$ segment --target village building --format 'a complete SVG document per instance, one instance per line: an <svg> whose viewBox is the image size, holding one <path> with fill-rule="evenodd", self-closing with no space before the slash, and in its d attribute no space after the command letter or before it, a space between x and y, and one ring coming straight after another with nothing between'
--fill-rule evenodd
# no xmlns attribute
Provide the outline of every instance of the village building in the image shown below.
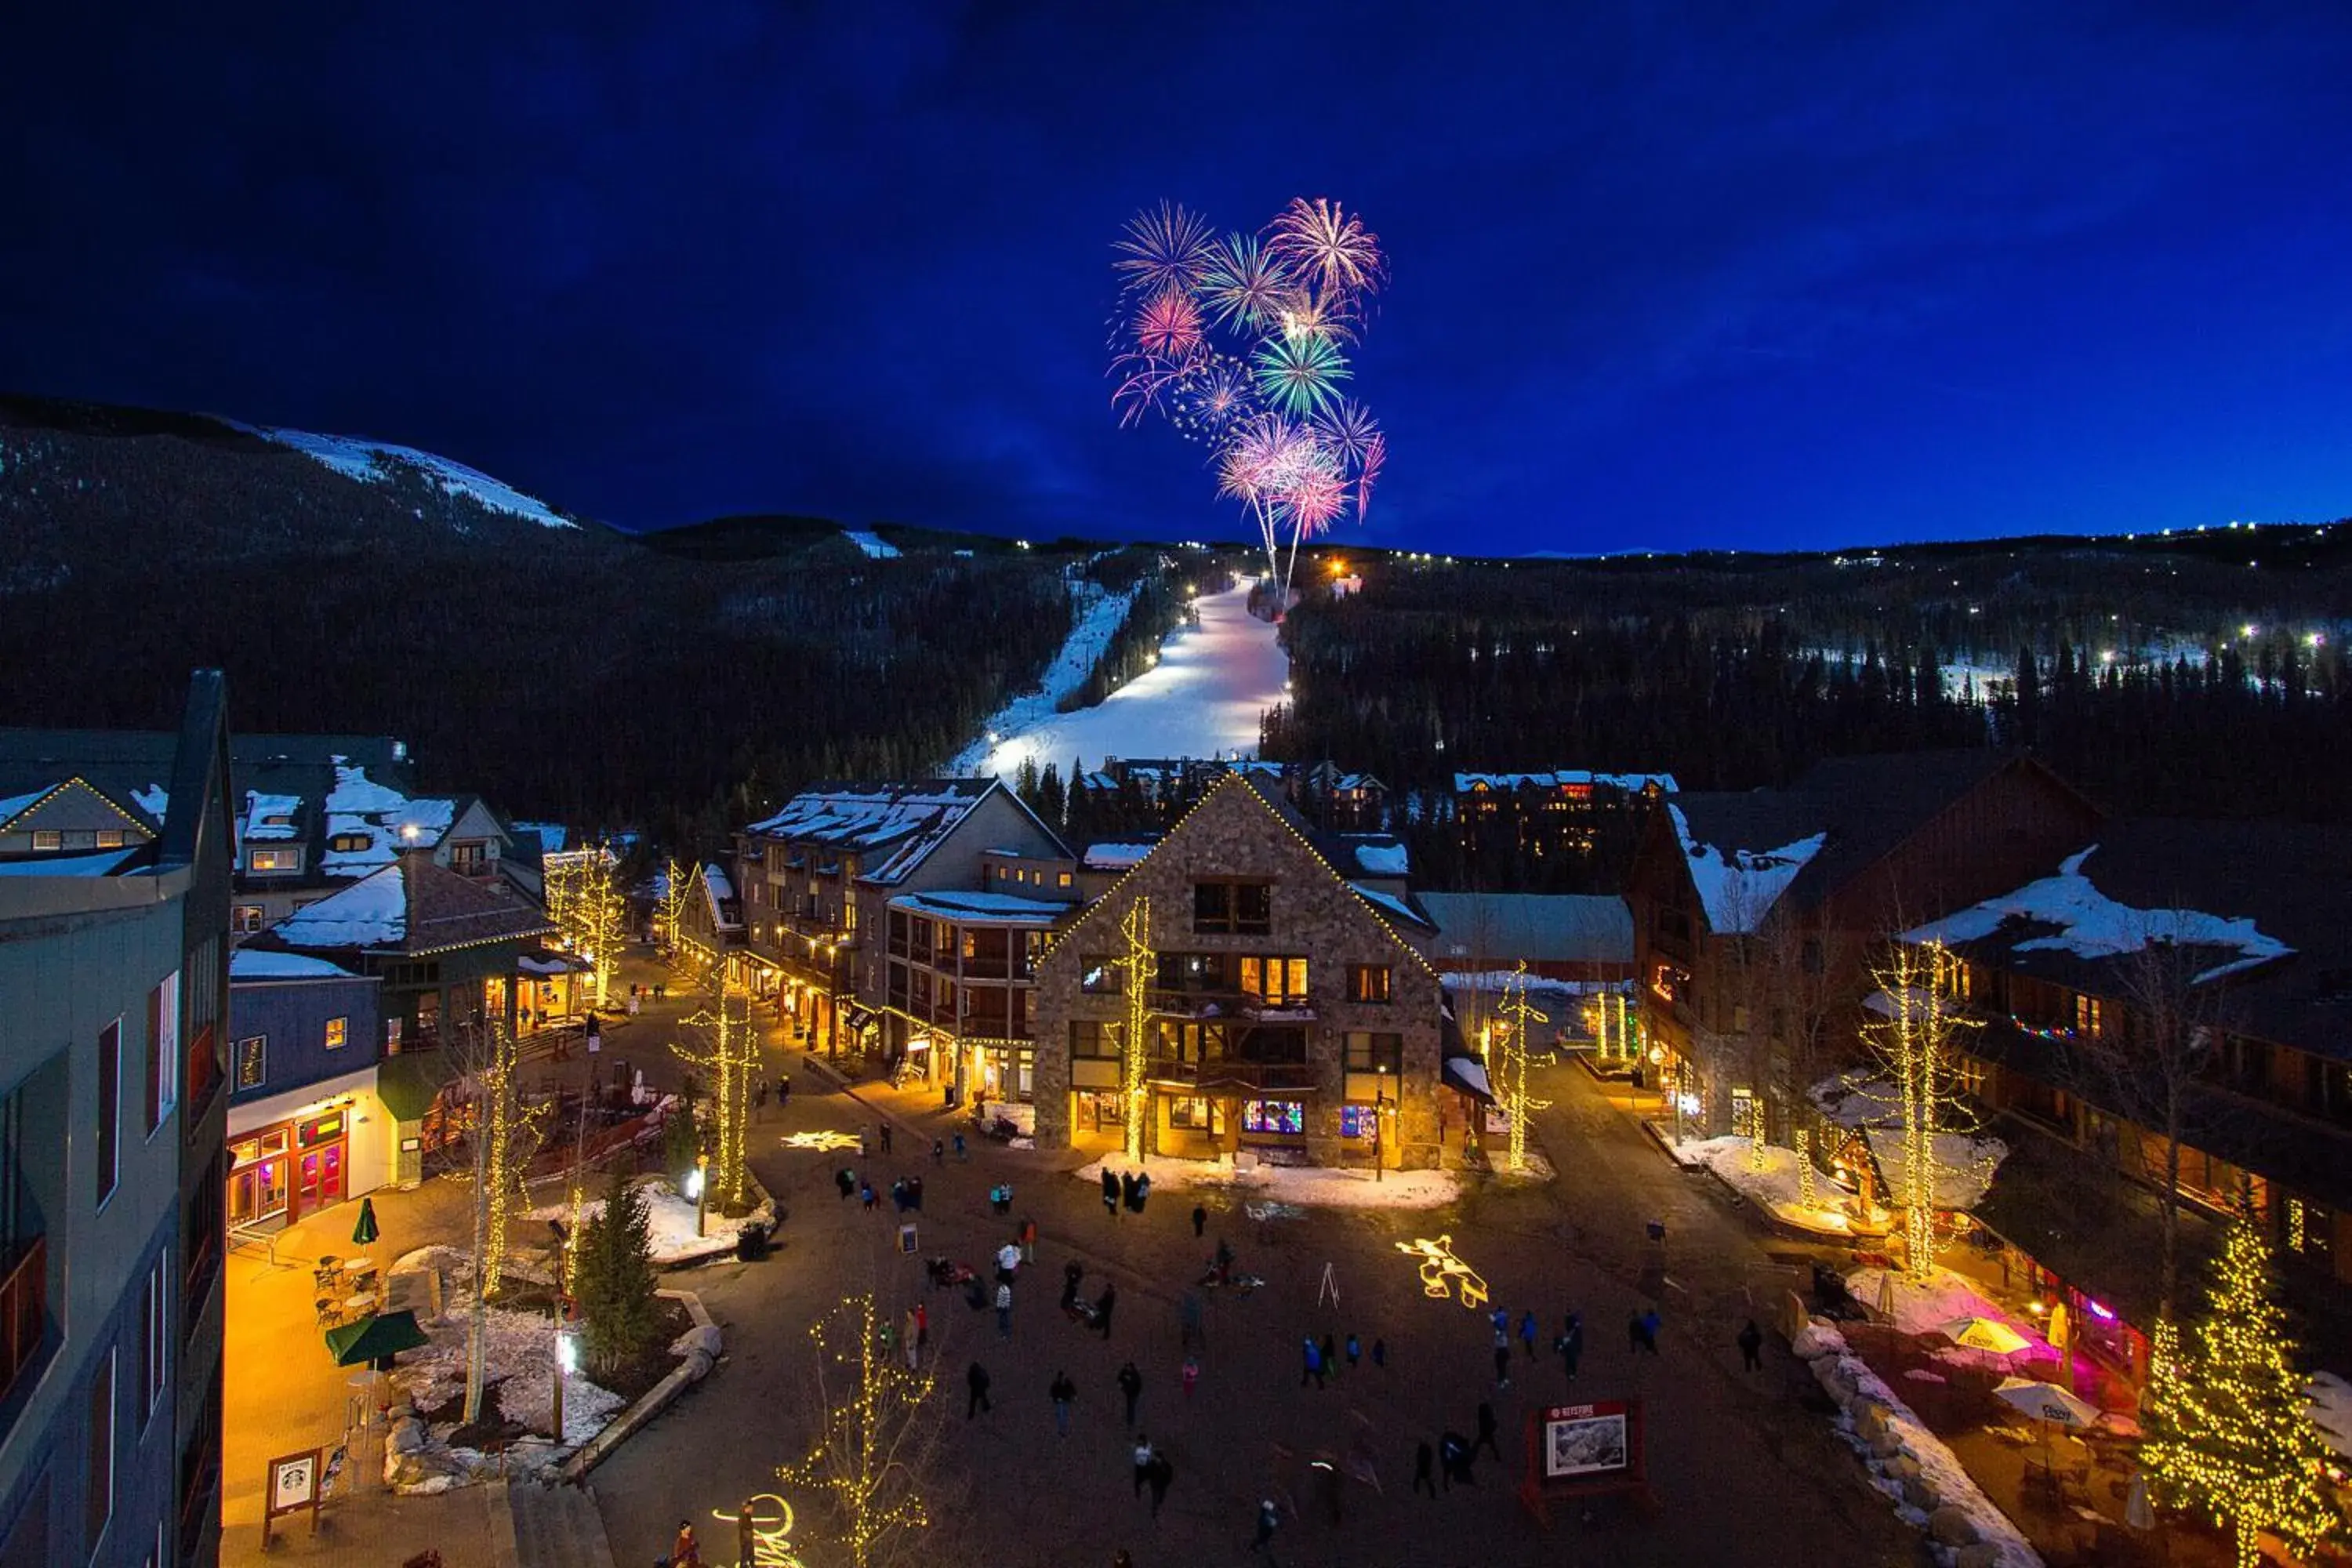
<svg viewBox="0 0 2352 1568"><path fill-rule="evenodd" d="M1437 976L1422 950L1435 928L1408 893L1368 886L1351 850L1316 834L1276 784L1236 773L1223 777L1168 833L1136 854L1108 889L1053 938L1035 972L1035 1126L1040 1147L1112 1146L1125 1134L1125 1030L1139 1013L1145 1150L1198 1159L1245 1152L1276 1162L1414 1168L1435 1166L1441 1142L1442 1001ZM1139 901L1149 902L1140 953L1131 950L1122 928Z"/></svg>
<svg viewBox="0 0 2352 1568"><path fill-rule="evenodd" d="M1844 758L1820 763L1787 789L1673 795L1651 818L1628 879L1646 1081L1668 1090L1679 1126L1704 1134L1752 1131L1760 1115L1767 1138L1783 1141L1810 1110L1805 1089L1852 1058L1870 960L1898 931L2024 881L2095 833L2099 811L2037 761L1990 752L1942 752Z"/></svg>
<svg viewBox="0 0 2352 1568"><path fill-rule="evenodd" d="M1473 861L1508 853L1528 860L1592 856L1609 836L1628 837L1637 833L1655 802L1677 793L1677 782L1672 773L1554 770L1514 773L1457 773L1454 779L1453 806L1465 857Z"/></svg>

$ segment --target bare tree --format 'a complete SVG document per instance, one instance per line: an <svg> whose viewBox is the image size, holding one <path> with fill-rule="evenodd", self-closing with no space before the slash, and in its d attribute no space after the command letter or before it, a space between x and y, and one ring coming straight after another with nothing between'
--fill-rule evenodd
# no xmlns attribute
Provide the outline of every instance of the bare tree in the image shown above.
<svg viewBox="0 0 2352 1568"><path fill-rule="evenodd" d="M722 1203L739 1212L749 1201L747 1143L752 1084L759 1072L759 1036L750 1018L749 998L731 996L715 971L709 977L711 995L708 1005L680 1021L702 1032L704 1042L699 1049L673 1042L672 1051L704 1074L711 1089L711 1136L714 1164L708 1176L714 1193L723 1194Z"/></svg>
<svg viewBox="0 0 2352 1568"><path fill-rule="evenodd" d="M786 1481L821 1492L846 1563L856 1568L892 1568L942 1560L932 1525L937 1462L946 1439L946 1407L934 1394L935 1373L892 1339L869 1290L844 1300L809 1330L816 1348L813 1406L824 1423L804 1460L779 1471Z"/></svg>
<svg viewBox="0 0 2352 1568"><path fill-rule="evenodd" d="M487 1303L502 1283L513 1205L523 1194L523 1175L543 1136L544 1107L527 1106L520 1098L519 1046L502 1019L494 1016L468 1023L455 1033L450 1049L457 1071L457 1081L468 1109L472 1165L473 1246L465 1420L478 1419L484 1379Z"/></svg>
<svg viewBox="0 0 2352 1568"><path fill-rule="evenodd" d="M2212 1100L2200 1087L2211 1069L2231 1021L2227 997L2215 972L2231 963L2234 952L2176 940L2183 929L2175 910L2142 911L2139 946L2114 962L2121 1016L2100 1014L2075 1029L2068 1057L2075 1087L2084 1099L2146 1131L2154 1143L2140 1150L2141 1172L2158 1190L2159 1219L2159 1317L2171 1318L2178 1287L2182 1149L2191 1135L2210 1131Z"/></svg>
<svg viewBox="0 0 2352 1568"><path fill-rule="evenodd" d="M1950 1133L1971 1134L1979 1127L1974 1110L1961 1088L1959 1041L1966 1031L1981 1026L1958 1011L1953 978L1957 963L1940 942L1913 944L1897 938L1871 973L1883 1001L1883 1016L1864 1026L1863 1033L1887 1077L1902 1138L1902 1164L1890 1180L1891 1194L1905 1215L1905 1275L1915 1282L1924 1282L1934 1269L1939 1176L1948 1168L1938 1151L1939 1141Z"/></svg>

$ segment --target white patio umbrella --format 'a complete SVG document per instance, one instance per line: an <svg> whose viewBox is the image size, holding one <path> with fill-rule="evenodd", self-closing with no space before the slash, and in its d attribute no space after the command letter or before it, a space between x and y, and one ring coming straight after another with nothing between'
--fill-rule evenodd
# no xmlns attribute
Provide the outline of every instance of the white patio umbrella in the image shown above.
<svg viewBox="0 0 2352 1568"><path fill-rule="evenodd" d="M2154 1529L2155 1521L2145 1472L2135 1475L2127 1495L2125 1510L2125 1521L2130 1529L2145 1531Z"/></svg>
<svg viewBox="0 0 2352 1568"><path fill-rule="evenodd" d="M2005 1378L1993 1391L1995 1395L2033 1418L2068 1428L2087 1427L2101 1417L2101 1410L2058 1385L2016 1376Z"/></svg>
<svg viewBox="0 0 2352 1568"><path fill-rule="evenodd" d="M2027 1347L2032 1342L2000 1320L1971 1316L1952 1320L1938 1325L1938 1331L1958 1345L2000 1354L2010 1354Z"/></svg>

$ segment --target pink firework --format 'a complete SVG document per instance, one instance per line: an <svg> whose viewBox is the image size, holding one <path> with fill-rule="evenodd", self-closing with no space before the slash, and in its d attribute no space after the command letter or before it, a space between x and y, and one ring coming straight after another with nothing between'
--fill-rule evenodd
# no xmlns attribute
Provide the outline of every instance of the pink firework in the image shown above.
<svg viewBox="0 0 2352 1568"><path fill-rule="evenodd" d="M1265 247L1269 254L1297 275L1316 284L1326 300L1353 302L1359 296L1377 290L1386 280L1386 264L1374 236L1355 217L1346 216L1338 204L1322 198L1297 198L1270 224Z"/></svg>
<svg viewBox="0 0 2352 1568"><path fill-rule="evenodd" d="M1138 346L1145 354L1181 364L1191 363L1203 352L1204 343L1201 313L1192 299L1180 289L1171 286L1151 296L1137 314L1133 325Z"/></svg>
<svg viewBox="0 0 2352 1568"><path fill-rule="evenodd" d="M1141 211L1127 224L1126 236L1113 247L1121 256L1113 268L1123 276L1122 288L1128 292L1152 295L1171 288L1189 294L1198 289L1219 255L1206 221L1180 205L1162 201L1156 211Z"/></svg>
<svg viewBox="0 0 2352 1568"><path fill-rule="evenodd" d="M1374 433L1367 444L1358 469L1356 510L1360 523L1368 510L1369 496L1384 462L1386 447L1384 434Z"/></svg>
<svg viewBox="0 0 2352 1568"><path fill-rule="evenodd" d="M1300 473L1283 499L1297 536L1309 536L1327 531L1347 510L1349 486L1339 474L1328 466L1316 465Z"/></svg>
<svg viewBox="0 0 2352 1568"><path fill-rule="evenodd" d="M1181 376L1180 369L1146 353L1127 353L1115 360L1108 374L1121 378L1112 394L1113 406L1118 413L1121 428L1139 424L1145 415L1160 405L1162 396Z"/></svg>

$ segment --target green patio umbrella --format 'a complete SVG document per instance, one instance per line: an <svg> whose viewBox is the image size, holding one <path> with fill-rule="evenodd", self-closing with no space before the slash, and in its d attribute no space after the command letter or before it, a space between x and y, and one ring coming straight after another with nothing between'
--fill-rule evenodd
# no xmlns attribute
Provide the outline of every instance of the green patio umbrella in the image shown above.
<svg viewBox="0 0 2352 1568"><path fill-rule="evenodd" d="M363 1196L352 1239L354 1244L362 1247L374 1244L379 1238L380 1233L371 1197Z"/></svg>
<svg viewBox="0 0 2352 1568"><path fill-rule="evenodd" d="M412 1310L375 1315L326 1331L325 1341L339 1367L377 1363L403 1351L421 1347L431 1342L417 1324Z"/></svg>

